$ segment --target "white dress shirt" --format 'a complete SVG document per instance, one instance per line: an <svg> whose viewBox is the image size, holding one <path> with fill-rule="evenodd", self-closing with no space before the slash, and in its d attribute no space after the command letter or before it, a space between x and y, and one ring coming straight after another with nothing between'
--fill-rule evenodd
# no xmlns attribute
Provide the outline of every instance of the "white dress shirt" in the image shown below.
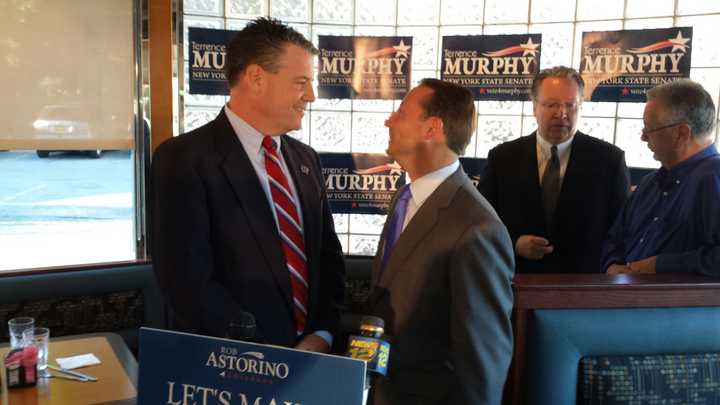
<svg viewBox="0 0 720 405"><path fill-rule="evenodd" d="M272 198L262 147L263 135L237 115L226 105L224 110L233 129L248 157L256 173L272 211L276 226L279 230L278 218ZM278 156L282 170L286 177L298 212L301 229L303 225L302 209L297 191L281 151L282 144L281 137L277 136L272 138L275 142ZM327 331L320 330L313 333L325 340L332 347L333 336Z"/></svg>
<svg viewBox="0 0 720 405"><path fill-rule="evenodd" d="M408 207L402 229L404 230L410 221L430 195L436 190L438 186L456 171L459 167L459 160L455 160L453 163L425 175L417 179L413 179L409 186L411 191L412 197L408 203Z"/></svg>
<svg viewBox="0 0 720 405"><path fill-rule="evenodd" d="M538 167L538 171L540 184L542 184L542 180L545 169L547 166L551 157L551 148L553 145L548 142L538 134L536 132L536 150ZM562 143L557 145L558 156L560 165L560 184L562 184L571 152L574 135L569 138L569 139Z"/></svg>
<svg viewBox="0 0 720 405"><path fill-rule="evenodd" d="M229 109L227 105L223 108L230 123L242 145L256 173L262 187L264 191L275 220L278 230L279 226L276 210L272 198L262 147L262 142L265 136L262 134ZM303 227L302 207L298 199L299 197L281 150L282 144L281 137L277 136L272 138L276 145L277 152L282 170L288 181L299 216L301 228Z"/></svg>

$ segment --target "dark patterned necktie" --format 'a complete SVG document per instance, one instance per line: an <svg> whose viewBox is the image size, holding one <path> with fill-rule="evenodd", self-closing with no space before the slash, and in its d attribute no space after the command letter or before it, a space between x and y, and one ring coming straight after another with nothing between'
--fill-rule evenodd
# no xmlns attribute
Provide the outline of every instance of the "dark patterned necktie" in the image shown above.
<svg viewBox="0 0 720 405"><path fill-rule="evenodd" d="M282 245L290 278L293 296L296 331L299 336L304 331L307 318L308 276L306 253L303 232L300 222L298 210L286 176L281 168L280 162L277 152L275 142L267 135L263 140L265 166L267 171L271 194L277 217Z"/></svg>
<svg viewBox="0 0 720 405"><path fill-rule="evenodd" d="M542 179L542 193L545 217L548 228L551 229L554 225L554 215L560 190L560 165L557 150L557 146L553 145L551 148L551 155L544 172Z"/></svg>

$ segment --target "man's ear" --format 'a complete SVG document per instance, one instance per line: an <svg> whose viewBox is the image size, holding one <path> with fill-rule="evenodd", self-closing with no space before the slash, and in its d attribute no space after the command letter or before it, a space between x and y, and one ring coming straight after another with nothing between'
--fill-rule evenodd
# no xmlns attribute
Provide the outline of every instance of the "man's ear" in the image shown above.
<svg viewBox="0 0 720 405"><path fill-rule="evenodd" d="M434 117L428 117L426 121L427 127L426 135L426 139L430 139L439 136L444 137L444 124L441 118L432 116Z"/></svg>
<svg viewBox="0 0 720 405"><path fill-rule="evenodd" d="M677 129L678 131L678 138L677 138L679 142L688 142L692 141L692 135L689 124L685 123L684 124L678 125Z"/></svg>
<svg viewBox="0 0 720 405"><path fill-rule="evenodd" d="M243 73L242 78L246 83L251 92L256 93L261 93L265 86L267 79L267 73L260 65L254 64L248 65Z"/></svg>

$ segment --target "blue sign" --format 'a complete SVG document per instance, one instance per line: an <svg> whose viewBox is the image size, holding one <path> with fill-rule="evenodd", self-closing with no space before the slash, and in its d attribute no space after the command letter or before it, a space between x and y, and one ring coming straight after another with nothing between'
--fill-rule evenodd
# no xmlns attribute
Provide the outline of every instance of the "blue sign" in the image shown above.
<svg viewBox="0 0 720 405"><path fill-rule="evenodd" d="M410 88L410 71L412 55L412 37L364 37L342 36L319 36L318 73L318 94L320 98L390 99L402 99Z"/></svg>
<svg viewBox="0 0 720 405"><path fill-rule="evenodd" d="M337 356L313 353L278 347L148 328L140 328L140 347L138 405L324 405L328 404L363 405L366 365L364 361Z"/></svg>
<svg viewBox="0 0 720 405"><path fill-rule="evenodd" d="M530 99L530 91L533 79L539 70L540 60L541 34L524 34L520 35L444 36L442 40L441 71L442 80L457 84L470 90L477 100L508 100L525 101Z"/></svg>
<svg viewBox="0 0 720 405"><path fill-rule="evenodd" d="M224 70L227 47L238 31L190 27L188 31L189 73L189 94L217 95L228 95L229 91Z"/></svg>
<svg viewBox="0 0 720 405"><path fill-rule="evenodd" d="M646 102L646 91L659 84L689 77L691 63L692 27L673 27L675 28L592 32L583 32L580 72L585 82L584 99L592 101L625 102Z"/></svg>
<svg viewBox="0 0 720 405"><path fill-rule="evenodd" d="M383 154L357 153L321 153L320 157L323 169L328 200L333 213L371 214L386 214L393 196L399 187L405 184L405 173L399 165L390 156Z"/></svg>
<svg viewBox="0 0 720 405"><path fill-rule="evenodd" d="M477 187L480 181L482 175L487 163L486 159L466 157L459 157L460 163L463 169L468 176L476 187Z"/></svg>

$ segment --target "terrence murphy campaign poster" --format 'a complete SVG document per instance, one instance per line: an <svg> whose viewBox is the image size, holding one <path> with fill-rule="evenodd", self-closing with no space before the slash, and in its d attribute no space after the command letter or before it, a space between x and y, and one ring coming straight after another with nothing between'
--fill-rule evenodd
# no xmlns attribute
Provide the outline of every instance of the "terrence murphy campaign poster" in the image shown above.
<svg viewBox="0 0 720 405"><path fill-rule="evenodd" d="M386 214L395 193L406 181L405 174L401 167L388 155L376 153L321 153L322 170L325 180L328 200L333 213L368 214Z"/></svg>
<svg viewBox="0 0 720 405"><path fill-rule="evenodd" d="M691 62L691 53L692 27L673 27L675 28L592 32L583 33L580 71L585 83L584 99L592 101L623 102L646 102L646 91L659 84L689 77Z"/></svg>
<svg viewBox="0 0 720 405"><path fill-rule="evenodd" d="M218 95L229 95L224 69L227 46L238 31L189 27L188 31L189 71L189 94Z"/></svg>
<svg viewBox="0 0 720 405"><path fill-rule="evenodd" d="M476 100L526 101L530 99L530 90L534 76L539 71L541 34L523 34L521 35L464 36L444 36L442 42L441 78L446 81L460 85L470 90L474 95Z"/></svg>
<svg viewBox="0 0 720 405"><path fill-rule="evenodd" d="M361 99L402 99L410 89L410 71L412 56L412 37L365 37L343 36L319 36L318 75L318 94L320 98Z"/></svg>

